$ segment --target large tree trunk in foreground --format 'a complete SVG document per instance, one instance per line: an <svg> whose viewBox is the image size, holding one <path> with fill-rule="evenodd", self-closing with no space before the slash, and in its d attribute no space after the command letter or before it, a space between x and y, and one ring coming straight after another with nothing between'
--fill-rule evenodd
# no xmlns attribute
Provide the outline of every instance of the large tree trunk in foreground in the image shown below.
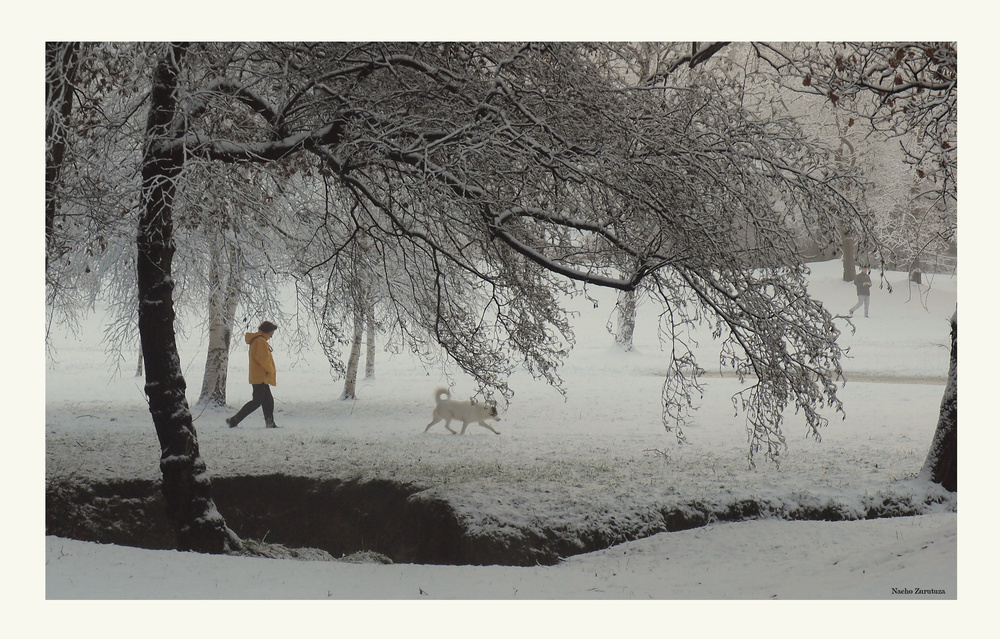
<svg viewBox="0 0 1000 639"><path fill-rule="evenodd" d="M951 319L951 348L948 381L942 401L937 428L921 475L953 492L957 492L957 402L957 310Z"/></svg>
<svg viewBox="0 0 1000 639"><path fill-rule="evenodd" d="M176 93L179 62L184 53L183 47L173 46L154 71L149 118L146 131L147 143L142 169L142 206L137 235L138 324L146 374L145 392L161 449L160 465L168 516L177 524L178 549L215 553L228 552L241 546L240 540L227 526L210 496L210 482L200 453L191 413L185 396L186 384L183 377L174 332L173 282L171 270L174 247L172 235L172 209L176 178L182 167L182 158L157 153L157 142L166 138L177 113Z"/></svg>

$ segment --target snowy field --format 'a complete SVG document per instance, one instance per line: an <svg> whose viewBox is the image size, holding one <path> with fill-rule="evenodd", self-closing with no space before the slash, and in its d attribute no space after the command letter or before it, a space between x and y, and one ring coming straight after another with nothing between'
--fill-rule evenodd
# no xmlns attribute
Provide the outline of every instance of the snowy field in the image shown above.
<svg viewBox="0 0 1000 639"><path fill-rule="evenodd" d="M789 446L779 469L760 458L756 469L747 468L745 429L729 398L743 386L713 365L715 346L706 336L699 349L707 390L682 447L662 428L659 403L664 357L657 340L655 310L649 302L640 307L634 352L620 352L605 327L613 310L613 293L591 289L600 306L575 297L577 345L564 367L565 397L522 372L511 380L516 395L497 426L500 436L473 425L465 436L451 436L439 424L426 433L436 387L451 385L456 398L473 393L472 383L456 369L426 369L409 356L379 352L376 377L359 382L359 400L340 401L341 381L331 380L320 351L298 358L287 352L280 328L272 343L279 372L275 393L277 430L265 430L259 411L233 431L224 425L225 412L205 411L195 415L203 455L213 476L278 473L319 478L379 477L411 482L452 504L472 528L594 525L635 527L652 509L695 501L725 505L745 498L765 502L777 516L825 503L860 519L867 507L888 497L917 504L937 500L922 516L838 522L783 521L775 517L660 534L568 559L552 567L380 565L221 557L100 545L54 537L46 538L45 591L46 599L473 599L477 600L688 599L846 599L907 601L957 598L957 499L915 479L931 442L948 366L948 319L956 305L956 278L936 275L929 290L908 284L904 273L886 273L891 295L875 273L870 319L856 315L857 333L842 336L852 355L845 362L845 419L831 412L821 443L805 436L804 422L791 414L784 427ZM57 356L45 369L45 472L48 480L77 476L97 479L158 478L156 438L131 361L122 377L110 379L100 338L102 318L94 317L84 325L84 341L57 335ZM841 282L839 262L814 265L810 290L834 312L843 314L856 300L853 285ZM180 346L191 402L200 388L205 343L195 328ZM236 407L248 399L245 346L237 346L230 369L229 403Z"/></svg>

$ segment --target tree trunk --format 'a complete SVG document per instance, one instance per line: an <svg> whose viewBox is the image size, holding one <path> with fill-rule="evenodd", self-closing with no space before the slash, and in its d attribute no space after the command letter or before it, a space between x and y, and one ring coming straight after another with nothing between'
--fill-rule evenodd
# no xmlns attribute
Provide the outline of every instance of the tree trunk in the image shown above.
<svg viewBox="0 0 1000 639"><path fill-rule="evenodd" d="M852 283L857 274L856 267L857 262L856 253L856 241L851 231L841 232L842 246L843 281Z"/></svg>
<svg viewBox="0 0 1000 639"><path fill-rule="evenodd" d="M632 350L636 316L636 296L634 291L621 291L618 296L618 300L616 305L618 321L617 329L615 335L616 342L623 350L627 352Z"/></svg>
<svg viewBox="0 0 1000 639"><path fill-rule="evenodd" d="M366 309L366 317L365 321L366 327L366 371L365 376L367 380L375 376L375 337L374 314L374 309L372 305L368 305Z"/></svg>
<svg viewBox="0 0 1000 639"><path fill-rule="evenodd" d="M841 170L848 171L857 165L857 151L848 136L850 125L841 124L839 113L835 105L834 110L834 116L840 139L840 145L835 154L835 162ZM857 254L857 239L850 227L840 223L838 230L841 235L843 267L843 281L852 282L856 276Z"/></svg>
<svg viewBox="0 0 1000 639"><path fill-rule="evenodd" d="M223 258L217 241L209 248L212 253L209 274L209 341L202 387L198 402L199 405L209 403L222 407L227 405L227 389L228 367L234 318L239 295L240 270L238 248L229 246L227 260ZM228 261L228 269L223 265Z"/></svg>
<svg viewBox="0 0 1000 639"><path fill-rule="evenodd" d="M160 466L163 477L162 487L168 515L176 524L178 549L217 553L227 552L242 547L239 538L229 529L210 496L210 482L200 453L191 413L185 395L186 385L182 372L174 331L173 281L171 271L174 251L172 210L176 178L182 170L182 158L157 153L157 142L170 135L170 128L177 117L177 90L179 66L185 47L173 45L154 69L142 172L142 205L137 234L138 326L146 373L145 391L161 451Z"/></svg>
<svg viewBox="0 0 1000 639"><path fill-rule="evenodd" d="M938 424L921 476L941 485L950 492L957 492L957 459L958 455L957 434L957 310L951 319L951 345L948 381L941 404Z"/></svg>
<svg viewBox="0 0 1000 639"><path fill-rule="evenodd" d="M342 399L356 399L356 386L358 367L360 357L361 345L364 332L364 314L358 309L356 309L354 319L354 332L351 350L347 366L345 382Z"/></svg>
<svg viewBox="0 0 1000 639"><path fill-rule="evenodd" d="M46 42L46 163L45 181L46 191L45 216L46 260L47 265L55 245L55 220L57 216L58 202L56 190L66 149L65 128L72 112L73 98L73 85L79 60L79 43Z"/></svg>

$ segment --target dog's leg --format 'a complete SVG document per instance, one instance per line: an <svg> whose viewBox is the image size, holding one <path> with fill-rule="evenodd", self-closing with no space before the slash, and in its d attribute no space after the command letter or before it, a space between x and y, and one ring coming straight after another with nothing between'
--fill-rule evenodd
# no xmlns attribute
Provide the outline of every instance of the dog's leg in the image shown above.
<svg viewBox="0 0 1000 639"><path fill-rule="evenodd" d="M464 435L469 422L464 422L463 420L463 423L460 434L462 434Z"/></svg>
<svg viewBox="0 0 1000 639"><path fill-rule="evenodd" d="M478 424L486 428L499 436L500 432L496 430L491 426L483 421L479 421Z"/></svg>
<svg viewBox="0 0 1000 639"><path fill-rule="evenodd" d="M448 419L445 424L445 428L452 434L457 434L455 430L453 430L450 426L451 419Z"/></svg>
<svg viewBox="0 0 1000 639"><path fill-rule="evenodd" d="M441 421L442 418L436 418L425 427L425 433L435 424Z"/></svg>

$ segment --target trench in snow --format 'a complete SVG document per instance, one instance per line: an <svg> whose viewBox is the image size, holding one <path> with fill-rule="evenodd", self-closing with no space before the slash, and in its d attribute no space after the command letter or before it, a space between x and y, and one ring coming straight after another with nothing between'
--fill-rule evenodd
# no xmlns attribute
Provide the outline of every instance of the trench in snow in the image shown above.
<svg viewBox="0 0 1000 639"><path fill-rule="evenodd" d="M773 516L766 505L749 499L725 505L696 503L662 509L653 521L644 521L640 530L613 530L599 526L582 530L505 528L503 533L470 532L446 500L428 497L418 486L386 480L338 480L271 475L212 478L212 496L229 527L242 538L280 544L290 549L318 548L337 558L360 552L377 552L397 563L461 565L551 565L568 556L600 550L622 542L655 534L699 527L713 521L735 521ZM107 483L54 483L46 488L46 534L76 539L151 549L175 549L174 525L166 517L159 481L132 480ZM795 513L785 513L786 518L836 521L858 517L832 504ZM868 510L866 518L920 514L923 505L885 502Z"/></svg>

